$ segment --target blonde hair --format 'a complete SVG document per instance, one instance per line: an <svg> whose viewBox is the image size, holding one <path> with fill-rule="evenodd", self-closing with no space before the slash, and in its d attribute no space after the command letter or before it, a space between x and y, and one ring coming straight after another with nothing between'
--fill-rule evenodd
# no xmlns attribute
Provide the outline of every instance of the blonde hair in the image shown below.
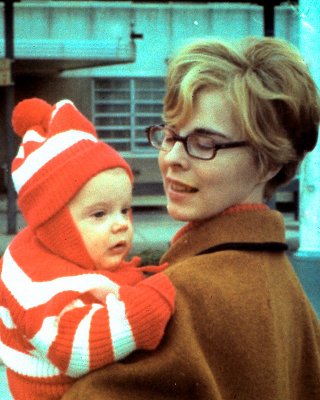
<svg viewBox="0 0 320 400"><path fill-rule="evenodd" d="M269 198L278 187L286 183L295 176L299 164L307 152L312 150L317 142L320 113L320 101L316 86L306 64L297 49L284 40L273 38L264 38L248 37L231 45L217 40L198 40L182 49L170 62L166 82L167 89L164 101L164 121L171 125L183 126L192 114L197 95L202 90L223 90L230 103L233 118L243 137L250 142L253 153L262 173L274 168L282 168L266 185L265 197Z"/></svg>

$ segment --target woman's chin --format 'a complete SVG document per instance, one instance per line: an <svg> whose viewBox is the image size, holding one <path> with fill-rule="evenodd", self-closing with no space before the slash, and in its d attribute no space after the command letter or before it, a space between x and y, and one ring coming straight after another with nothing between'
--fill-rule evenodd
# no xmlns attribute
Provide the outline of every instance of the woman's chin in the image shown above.
<svg viewBox="0 0 320 400"><path fill-rule="evenodd" d="M169 213L170 217L174 219L174 220L186 222L193 220L194 218L192 215L192 213L188 212L188 209L183 207L180 207L176 205L169 202L168 201L167 207L168 215Z"/></svg>

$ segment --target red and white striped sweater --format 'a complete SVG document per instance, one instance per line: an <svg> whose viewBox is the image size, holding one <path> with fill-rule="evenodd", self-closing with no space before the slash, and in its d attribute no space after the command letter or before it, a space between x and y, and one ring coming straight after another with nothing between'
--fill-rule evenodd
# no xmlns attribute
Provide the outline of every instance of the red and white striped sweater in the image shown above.
<svg viewBox="0 0 320 400"><path fill-rule="evenodd" d="M168 278L161 272L145 279L140 269L129 263L123 263L116 272L96 271L88 271L46 250L34 236L31 229L27 228L18 234L4 254L0 267L1 272L0 287L0 357L7 367L10 389L15 399L59 399L75 379L91 371L123 358L137 349L153 349L159 344L174 307L174 289ZM97 297L92 294L94 288L99 288Z"/></svg>

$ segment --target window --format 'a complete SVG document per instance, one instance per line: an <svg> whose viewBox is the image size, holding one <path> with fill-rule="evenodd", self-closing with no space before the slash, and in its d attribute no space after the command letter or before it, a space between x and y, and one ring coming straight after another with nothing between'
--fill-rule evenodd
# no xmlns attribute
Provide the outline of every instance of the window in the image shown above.
<svg viewBox="0 0 320 400"><path fill-rule="evenodd" d="M160 123L162 122L162 105L164 93L164 79L160 78L105 78L101 79L94 79L93 84L93 121L99 136L119 151L139 154L146 151L152 154L155 151L148 145L146 136L144 130L147 126Z"/></svg>

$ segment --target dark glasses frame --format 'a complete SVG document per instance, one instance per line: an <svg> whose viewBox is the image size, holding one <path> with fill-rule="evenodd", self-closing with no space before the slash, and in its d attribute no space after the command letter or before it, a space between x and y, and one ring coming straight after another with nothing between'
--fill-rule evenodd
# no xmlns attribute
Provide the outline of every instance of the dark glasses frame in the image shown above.
<svg viewBox="0 0 320 400"><path fill-rule="evenodd" d="M163 125L153 125L146 128L145 131L147 135L148 141L151 146L161 151L170 152L170 151L176 142L181 142L183 145L186 152L190 157L203 160L211 160L215 157L218 150L232 148L248 146L250 144L246 141L237 141L218 144L212 144L212 154L208 157L203 157L195 155L190 153L190 149L189 145L193 137L198 136L210 136L210 132L206 132L205 130L201 130L196 132L192 132L187 135L183 137L179 135L171 128L167 126ZM160 146L153 140L154 135L156 132L166 130L170 131L172 135L172 139L174 143L171 148L168 148Z"/></svg>

